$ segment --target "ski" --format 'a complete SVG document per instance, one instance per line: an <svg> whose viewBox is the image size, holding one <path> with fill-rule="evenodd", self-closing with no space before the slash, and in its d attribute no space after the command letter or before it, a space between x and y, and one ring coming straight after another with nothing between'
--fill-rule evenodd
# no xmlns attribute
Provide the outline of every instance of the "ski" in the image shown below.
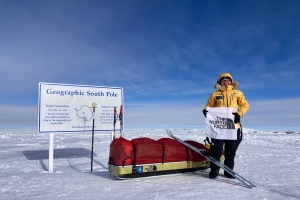
<svg viewBox="0 0 300 200"><path fill-rule="evenodd" d="M212 157L204 150L201 150L189 144L173 135L171 131L167 129L166 131L169 136L174 139L191 149L208 159L211 162L223 169L238 180L248 188L253 189L251 188L256 187L255 185L228 167Z"/></svg>

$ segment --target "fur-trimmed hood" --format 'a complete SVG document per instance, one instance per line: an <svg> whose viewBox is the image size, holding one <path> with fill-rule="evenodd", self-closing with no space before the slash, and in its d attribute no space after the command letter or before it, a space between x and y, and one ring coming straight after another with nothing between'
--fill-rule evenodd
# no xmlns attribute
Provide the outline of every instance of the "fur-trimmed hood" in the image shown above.
<svg viewBox="0 0 300 200"><path fill-rule="evenodd" d="M221 85L219 83L222 78L226 77L230 78L232 83L231 82L231 87L232 85L233 89L236 89L239 85L237 81L234 81L230 73L224 73L220 75L218 79L216 85L215 83L214 88L218 90L221 89Z"/></svg>
<svg viewBox="0 0 300 200"><path fill-rule="evenodd" d="M231 86L234 88L232 89L236 89L239 85L237 81L232 81ZM214 86L215 89L219 90L221 87L222 86L218 83L217 82Z"/></svg>

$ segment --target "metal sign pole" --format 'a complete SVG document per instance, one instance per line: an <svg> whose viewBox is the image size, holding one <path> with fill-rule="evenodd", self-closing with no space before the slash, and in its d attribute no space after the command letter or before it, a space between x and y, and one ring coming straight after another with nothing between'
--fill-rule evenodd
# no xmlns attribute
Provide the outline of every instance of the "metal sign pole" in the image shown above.
<svg viewBox="0 0 300 200"><path fill-rule="evenodd" d="M93 151L94 137L94 131L95 117L95 109L97 106L98 105L94 102L92 103L93 113L93 118L92 133L92 144L91 159L91 173L93 169Z"/></svg>

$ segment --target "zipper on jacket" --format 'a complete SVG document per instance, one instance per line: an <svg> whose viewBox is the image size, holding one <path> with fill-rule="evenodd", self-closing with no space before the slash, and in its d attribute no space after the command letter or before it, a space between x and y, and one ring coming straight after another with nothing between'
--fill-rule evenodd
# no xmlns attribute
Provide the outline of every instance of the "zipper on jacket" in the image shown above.
<svg viewBox="0 0 300 200"><path fill-rule="evenodd" d="M228 94L228 88L226 86L226 97L227 103L227 107L229 107Z"/></svg>

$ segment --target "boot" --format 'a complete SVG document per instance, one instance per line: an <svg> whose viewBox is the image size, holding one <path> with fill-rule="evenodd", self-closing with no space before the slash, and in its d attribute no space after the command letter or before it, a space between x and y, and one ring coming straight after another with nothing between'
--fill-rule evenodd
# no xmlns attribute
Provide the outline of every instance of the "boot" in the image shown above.
<svg viewBox="0 0 300 200"><path fill-rule="evenodd" d="M209 178L213 179L217 177L219 174L219 170L214 170L212 168L209 174Z"/></svg>
<svg viewBox="0 0 300 200"><path fill-rule="evenodd" d="M234 179L236 178L225 171L224 172L224 176L228 178Z"/></svg>

